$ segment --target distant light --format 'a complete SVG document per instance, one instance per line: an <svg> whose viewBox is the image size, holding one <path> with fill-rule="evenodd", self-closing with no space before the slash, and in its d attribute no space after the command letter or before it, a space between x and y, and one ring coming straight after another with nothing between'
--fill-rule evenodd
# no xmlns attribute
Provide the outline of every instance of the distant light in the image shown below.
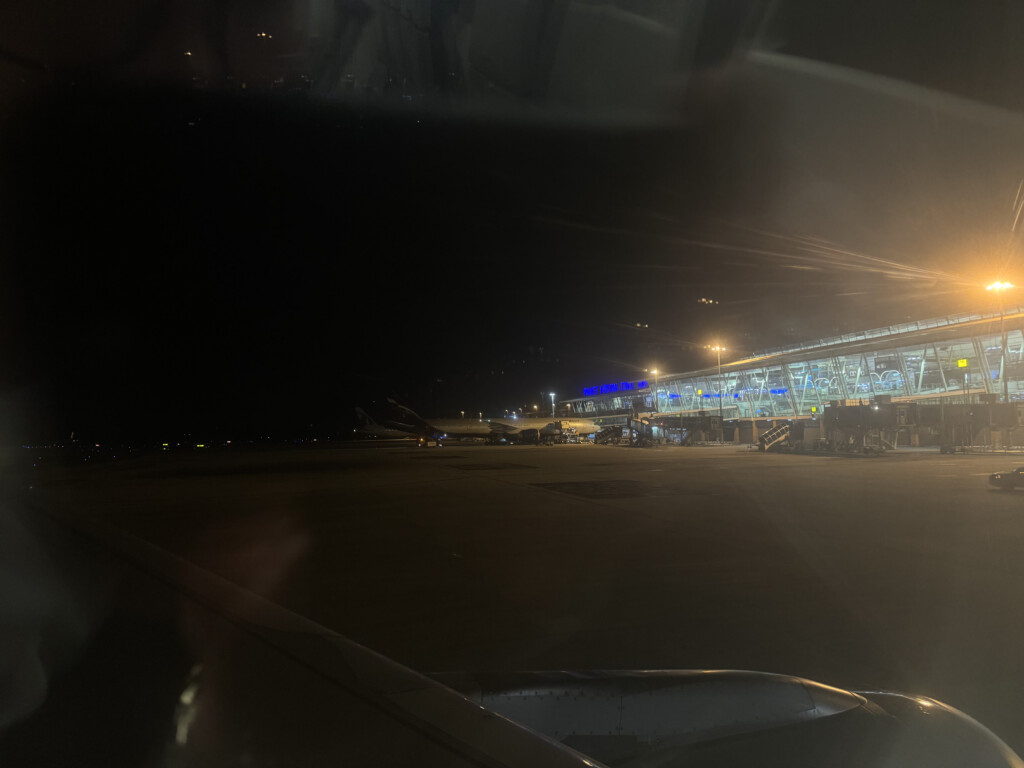
<svg viewBox="0 0 1024 768"><path fill-rule="evenodd" d="M188 706L193 704L199 689L198 684L192 683L181 692L179 699L181 703Z"/></svg>
<svg viewBox="0 0 1024 768"><path fill-rule="evenodd" d="M196 448L205 448L205 444L198 444L197 443Z"/></svg>
<svg viewBox="0 0 1024 768"><path fill-rule="evenodd" d="M186 56L190 56L192 55L191 51L185 51L184 54Z"/></svg>
<svg viewBox="0 0 1024 768"><path fill-rule="evenodd" d="M1010 289L1015 287L1012 283L996 281L986 287L986 290L993 291L1000 291Z"/></svg>

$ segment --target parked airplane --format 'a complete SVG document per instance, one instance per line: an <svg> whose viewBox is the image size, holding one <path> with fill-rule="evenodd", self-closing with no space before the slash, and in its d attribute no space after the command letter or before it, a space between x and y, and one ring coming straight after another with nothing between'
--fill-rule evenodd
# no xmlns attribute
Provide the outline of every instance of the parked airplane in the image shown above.
<svg viewBox="0 0 1024 768"><path fill-rule="evenodd" d="M445 438L476 438L496 442L530 441L557 438L569 431L585 435L597 433L602 428L592 420L575 418L553 419L534 417L481 419L424 419L407 407L392 398L386 398L383 404L372 403L371 408L376 414L376 419L362 408L356 408L357 417L360 422L355 431L366 436L389 437L413 436L438 443Z"/></svg>
<svg viewBox="0 0 1024 768"><path fill-rule="evenodd" d="M535 435L542 439L560 437L571 430L578 434L592 434L600 430L599 426L591 420L577 419L552 419L532 417L518 418L470 419L445 420L431 419L426 420L445 436L454 438L467 437L481 437L497 441L530 435Z"/></svg>

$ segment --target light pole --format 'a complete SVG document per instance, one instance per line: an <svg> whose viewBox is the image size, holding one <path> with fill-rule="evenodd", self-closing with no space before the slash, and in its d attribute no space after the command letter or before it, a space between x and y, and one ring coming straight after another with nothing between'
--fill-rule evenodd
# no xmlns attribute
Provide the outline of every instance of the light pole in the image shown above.
<svg viewBox="0 0 1024 768"><path fill-rule="evenodd" d="M555 394L556 393L553 392L549 393L551 399L552 413L552 419L556 418L555 417Z"/></svg>
<svg viewBox="0 0 1024 768"><path fill-rule="evenodd" d="M717 352L717 360L719 387L719 431L720 443L724 438L724 429L723 406L724 389L722 376L721 363L721 352L727 349L720 345L706 346L706 348Z"/></svg>
<svg viewBox="0 0 1024 768"><path fill-rule="evenodd" d="M1002 379L1003 389L1003 402L1009 402L1008 391L1008 381L1006 367L1006 352L1007 340L1004 321L1004 306L1003 295L1005 291L1016 287L1008 282L1004 282L996 281L986 287L986 290L994 292L999 299L1000 319L1001 356L1000 365L1000 374Z"/></svg>
<svg viewBox="0 0 1024 768"><path fill-rule="evenodd" d="M653 373L655 377L655 383L653 403L654 403L654 412L660 412L660 409L658 401L658 377L659 373L658 369L652 369L650 373Z"/></svg>

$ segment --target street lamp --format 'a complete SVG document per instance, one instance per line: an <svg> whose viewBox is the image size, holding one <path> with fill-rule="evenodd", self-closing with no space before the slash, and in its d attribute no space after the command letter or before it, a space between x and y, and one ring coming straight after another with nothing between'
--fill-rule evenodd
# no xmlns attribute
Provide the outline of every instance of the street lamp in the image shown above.
<svg viewBox="0 0 1024 768"><path fill-rule="evenodd" d="M1003 296L1004 292L1015 287L1012 283L1006 282L996 281L986 287L986 290L995 293L999 300L1000 318L1000 327L1001 349L1000 371L1003 387L1003 402L1009 402L1008 391L1008 381L1006 367L1006 354L1007 340L1004 321L1004 305Z"/></svg>
<svg viewBox="0 0 1024 768"><path fill-rule="evenodd" d="M549 393L551 399L552 413L552 419L556 418L555 417L555 394L556 393L553 392Z"/></svg>
<svg viewBox="0 0 1024 768"><path fill-rule="evenodd" d="M653 369L650 371L655 377L654 400L654 412L660 412L658 401L658 376L659 372L658 369Z"/></svg>
<svg viewBox="0 0 1024 768"><path fill-rule="evenodd" d="M720 443L724 438L724 429L723 406L724 389L721 366L721 351L728 351L724 346L718 345L709 345L705 348L717 352L718 377L719 383L719 427Z"/></svg>

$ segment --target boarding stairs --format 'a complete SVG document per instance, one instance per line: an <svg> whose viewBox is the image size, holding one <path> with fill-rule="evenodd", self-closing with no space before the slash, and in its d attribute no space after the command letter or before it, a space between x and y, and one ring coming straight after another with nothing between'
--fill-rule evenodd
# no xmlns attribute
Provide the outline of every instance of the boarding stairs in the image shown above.
<svg viewBox="0 0 1024 768"><path fill-rule="evenodd" d="M759 436L760 450L767 451L780 446L787 441L790 433L790 425L783 424L773 427Z"/></svg>
<svg viewBox="0 0 1024 768"><path fill-rule="evenodd" d="M597 444L606 444L612 440L621 438L622 434L622 426L607 426L597 433L594 438L594 442Z"/></svg>

